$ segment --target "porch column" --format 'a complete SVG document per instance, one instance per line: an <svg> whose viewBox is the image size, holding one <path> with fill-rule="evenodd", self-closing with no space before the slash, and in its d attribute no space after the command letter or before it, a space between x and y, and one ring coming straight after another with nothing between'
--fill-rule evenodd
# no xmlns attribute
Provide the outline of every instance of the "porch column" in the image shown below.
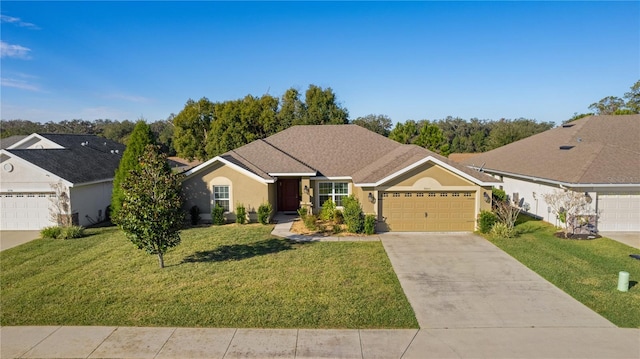
<svg viewBox="0 0 640 359"><path fill-rule="evenodd" d="M301 177L301 191L302 195L301 197L300 208L306 208L308 213L312 214L313 204L312 200L313 198L313 189L311 185L310 178L308 177Z"/></svg>

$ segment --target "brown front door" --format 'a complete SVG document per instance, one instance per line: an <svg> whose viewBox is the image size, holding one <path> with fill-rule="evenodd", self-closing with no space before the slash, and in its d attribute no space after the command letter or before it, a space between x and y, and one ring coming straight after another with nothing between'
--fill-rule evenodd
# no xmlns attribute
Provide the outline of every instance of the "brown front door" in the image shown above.
<svg viewBox="0 0 640 359"><path fill-rule="evenodd" d="M295 211L299 208L300 198L300 186L299 188L300 180L298 179L278 179L278 211Z"/></svg>

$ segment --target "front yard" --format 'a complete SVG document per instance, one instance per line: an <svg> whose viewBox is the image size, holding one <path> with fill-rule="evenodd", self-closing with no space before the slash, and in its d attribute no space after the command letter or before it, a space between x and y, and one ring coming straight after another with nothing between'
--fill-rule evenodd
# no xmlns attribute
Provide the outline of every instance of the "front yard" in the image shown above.
<svg viewBox="0 0 640 359"><path fill-rule="evenodd" d="M640 328L640 261L629 257L630 254L639 254L640 250L607 238L602 238L591 240L579 240L561 239L554 236L555 228L547 223L537 221L528 221L517 225L516 230L522 234L517 238L502 239L486 236L491 242L546 279L573 297L618 326L623 327ZM618 274L621 270L629 272L631 287L628 292L617 291Z"/></svg>
<svg viewBox="0 0 640 359"><path fill-rule="evenodd" d="M325 328L418 328L417 321L380 242L321 242L298 244L270 236L271 226L253 225L191 228L182 232L182 244L165 254L166 269L158 268L157 257L136 249L115 227L87 230L89 237L72 240L38 240L0 252L0 325L96 325L210 327Z"/></svg>

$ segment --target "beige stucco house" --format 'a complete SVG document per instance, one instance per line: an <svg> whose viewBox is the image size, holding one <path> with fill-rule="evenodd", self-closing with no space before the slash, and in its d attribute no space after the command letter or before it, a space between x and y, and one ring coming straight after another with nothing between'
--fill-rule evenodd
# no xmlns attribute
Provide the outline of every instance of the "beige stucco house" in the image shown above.
<svg viewBox="0 0 640 359"><path fill-rule="evenodd" d="M591 116L574 121L544 132L461 161L470 167L491 175L503 182L501 186L526 212L558 225L556 214L543 198L543 194L569 190L583 193L586 199L591 202L591 211L597 213L597 231L640 231L640 115L619 115L615 116Z"/></svg>
<svg viewBox="0 0 640 359"><path fill-rule="evenodd" d="M68 207L65 214L70 216L76 224L85 226L105 220L111 199L112 181L124 150L124 145L106 139L91 135L47 134L34 134L18 138L3 139L0 154L0 230L36 230L56 224L54 213L60 214L60 197L67 197Z"/></svg>
<svg viewBox="0 0 640 359"><path fill-rule="evenodd" d="M326 199L333 199L339 207L344 196L353 195L359 199L365 213L375 214L378 220L378 229L385 231L473 231L476 227L476 219L480 209L490 209L491 187L500 183L495 178L460 165L421 147L401 144L356 125L322 125L318 126L295 126L267 138L258 140L213 158L187 172L183 185L186 200L185 210L197 205L204 219L209 221L212 204L217 203L226 209L227 218L233 221L236 204L243 204L254 221L260 204L269 202L277 212L294 212L302 206L317 213Z"/></svg>

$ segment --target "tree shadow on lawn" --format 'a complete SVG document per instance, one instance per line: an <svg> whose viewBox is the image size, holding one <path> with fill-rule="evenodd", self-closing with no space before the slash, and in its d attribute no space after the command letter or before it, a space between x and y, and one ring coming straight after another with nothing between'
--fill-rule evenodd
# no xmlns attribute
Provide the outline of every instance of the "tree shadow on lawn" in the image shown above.
<svg viewBox="0 0 640 359"><path fill-rule="evenodd" d="M283 240L272 238L248 244L224 245L208 251L199 251L184 258L181 263L187 263L208 262L232 260L240 260L250 258L257 256L271 254L294 249L301 245L298 243L293 243L287 240Z"/></svg>

